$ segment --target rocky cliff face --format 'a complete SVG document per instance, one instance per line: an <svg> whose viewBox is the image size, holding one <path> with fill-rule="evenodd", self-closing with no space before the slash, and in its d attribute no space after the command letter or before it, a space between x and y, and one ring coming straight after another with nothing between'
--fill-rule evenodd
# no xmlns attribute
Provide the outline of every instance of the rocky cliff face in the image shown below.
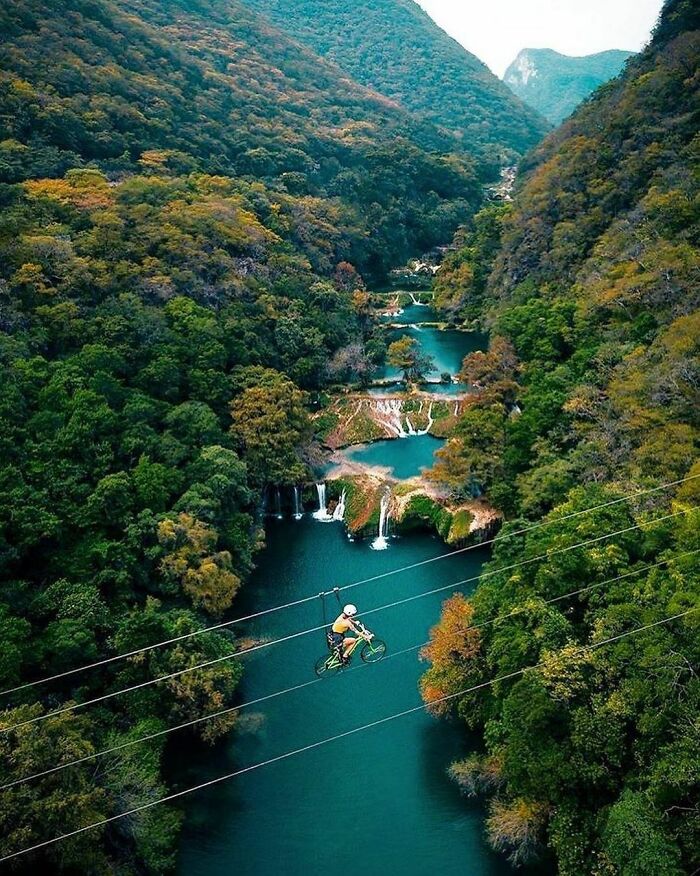
<svg viewBox="0 0 700 876"><path fill-rule="evenodd" d="M514 93L554 124L558 124L571 114L578 105L598 87L619 74L631 52L620 50L612 50L582 57L571 57L560 54L550 49L523 49L505 72L504 81Z"/></svg>

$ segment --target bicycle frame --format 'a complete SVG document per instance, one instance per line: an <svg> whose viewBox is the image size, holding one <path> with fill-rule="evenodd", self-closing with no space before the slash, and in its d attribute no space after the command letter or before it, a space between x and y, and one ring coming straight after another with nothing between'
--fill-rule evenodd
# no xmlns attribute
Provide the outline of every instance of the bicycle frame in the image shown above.
<svg viewBox="0 0 700 876"><path fill-rule="evenodd" d="M332 671L344 667L350 659L355 650L362 645L370 644L375 637L374 634L367 630L361 622L357 621L355 623L360 633L353 641L353 644L350 646L345 654L346 660L342 661L339 651L342 653L342 644L340 649L334 648L326 661L326 669ZM381 643L382 653L385 648L384 643Z"/></svg>
<svg viewBox="0 0 700 876"><path fill-rule="evenodd" d="M354 652L359 646L367 641L371 641L373 635L358 623L358 628L361 628L362 634L353 639L353 643L343 655L349 660ZM339 650L342 654L344 650L342 642L339 648L334 648L332 652L334 659L338 665L342 665L338 653Z"/></svg>

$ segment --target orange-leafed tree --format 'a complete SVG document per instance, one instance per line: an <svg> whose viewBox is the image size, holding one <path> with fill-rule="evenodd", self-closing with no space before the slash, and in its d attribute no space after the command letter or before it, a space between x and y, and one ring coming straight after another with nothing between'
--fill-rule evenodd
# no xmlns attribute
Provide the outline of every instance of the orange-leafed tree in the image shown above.
<svg viewBox="0 0 700 876"><path fill-rule="evenodd" d="M455 699L444 699L471 685L479 671L480 637L479 630L472 626L473 607L463 594L456 593L443 603L441 621L430 630L430 642L421 650L421 658L430 662L431 666L421 678L420 687L422 696L432 714L441 716L448 714L454 704Z"/></svg>

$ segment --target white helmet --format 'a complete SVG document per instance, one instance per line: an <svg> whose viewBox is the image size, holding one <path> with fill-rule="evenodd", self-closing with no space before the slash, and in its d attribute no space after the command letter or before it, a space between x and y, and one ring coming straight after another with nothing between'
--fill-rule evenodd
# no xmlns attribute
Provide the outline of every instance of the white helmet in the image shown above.
<svg viewBox="0 0 700 876"><path fill-rule="evenodd" d="M357 609L355 605L351 604L346 604L343 609L343 613L347 616L352 617L357 614Z"/></svg>

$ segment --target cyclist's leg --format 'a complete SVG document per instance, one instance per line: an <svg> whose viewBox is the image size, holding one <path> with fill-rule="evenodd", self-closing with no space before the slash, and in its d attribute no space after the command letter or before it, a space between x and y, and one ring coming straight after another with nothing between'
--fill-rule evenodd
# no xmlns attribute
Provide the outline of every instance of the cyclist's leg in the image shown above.
<svg viewBox="0 0 700 876"><path fill-rule="evenodd" d="M350 658L350 654L357 640L356 638L349 637L344 639L342 644L343 648L343 652L342 656L343 662L347 662Z"/></svg>

